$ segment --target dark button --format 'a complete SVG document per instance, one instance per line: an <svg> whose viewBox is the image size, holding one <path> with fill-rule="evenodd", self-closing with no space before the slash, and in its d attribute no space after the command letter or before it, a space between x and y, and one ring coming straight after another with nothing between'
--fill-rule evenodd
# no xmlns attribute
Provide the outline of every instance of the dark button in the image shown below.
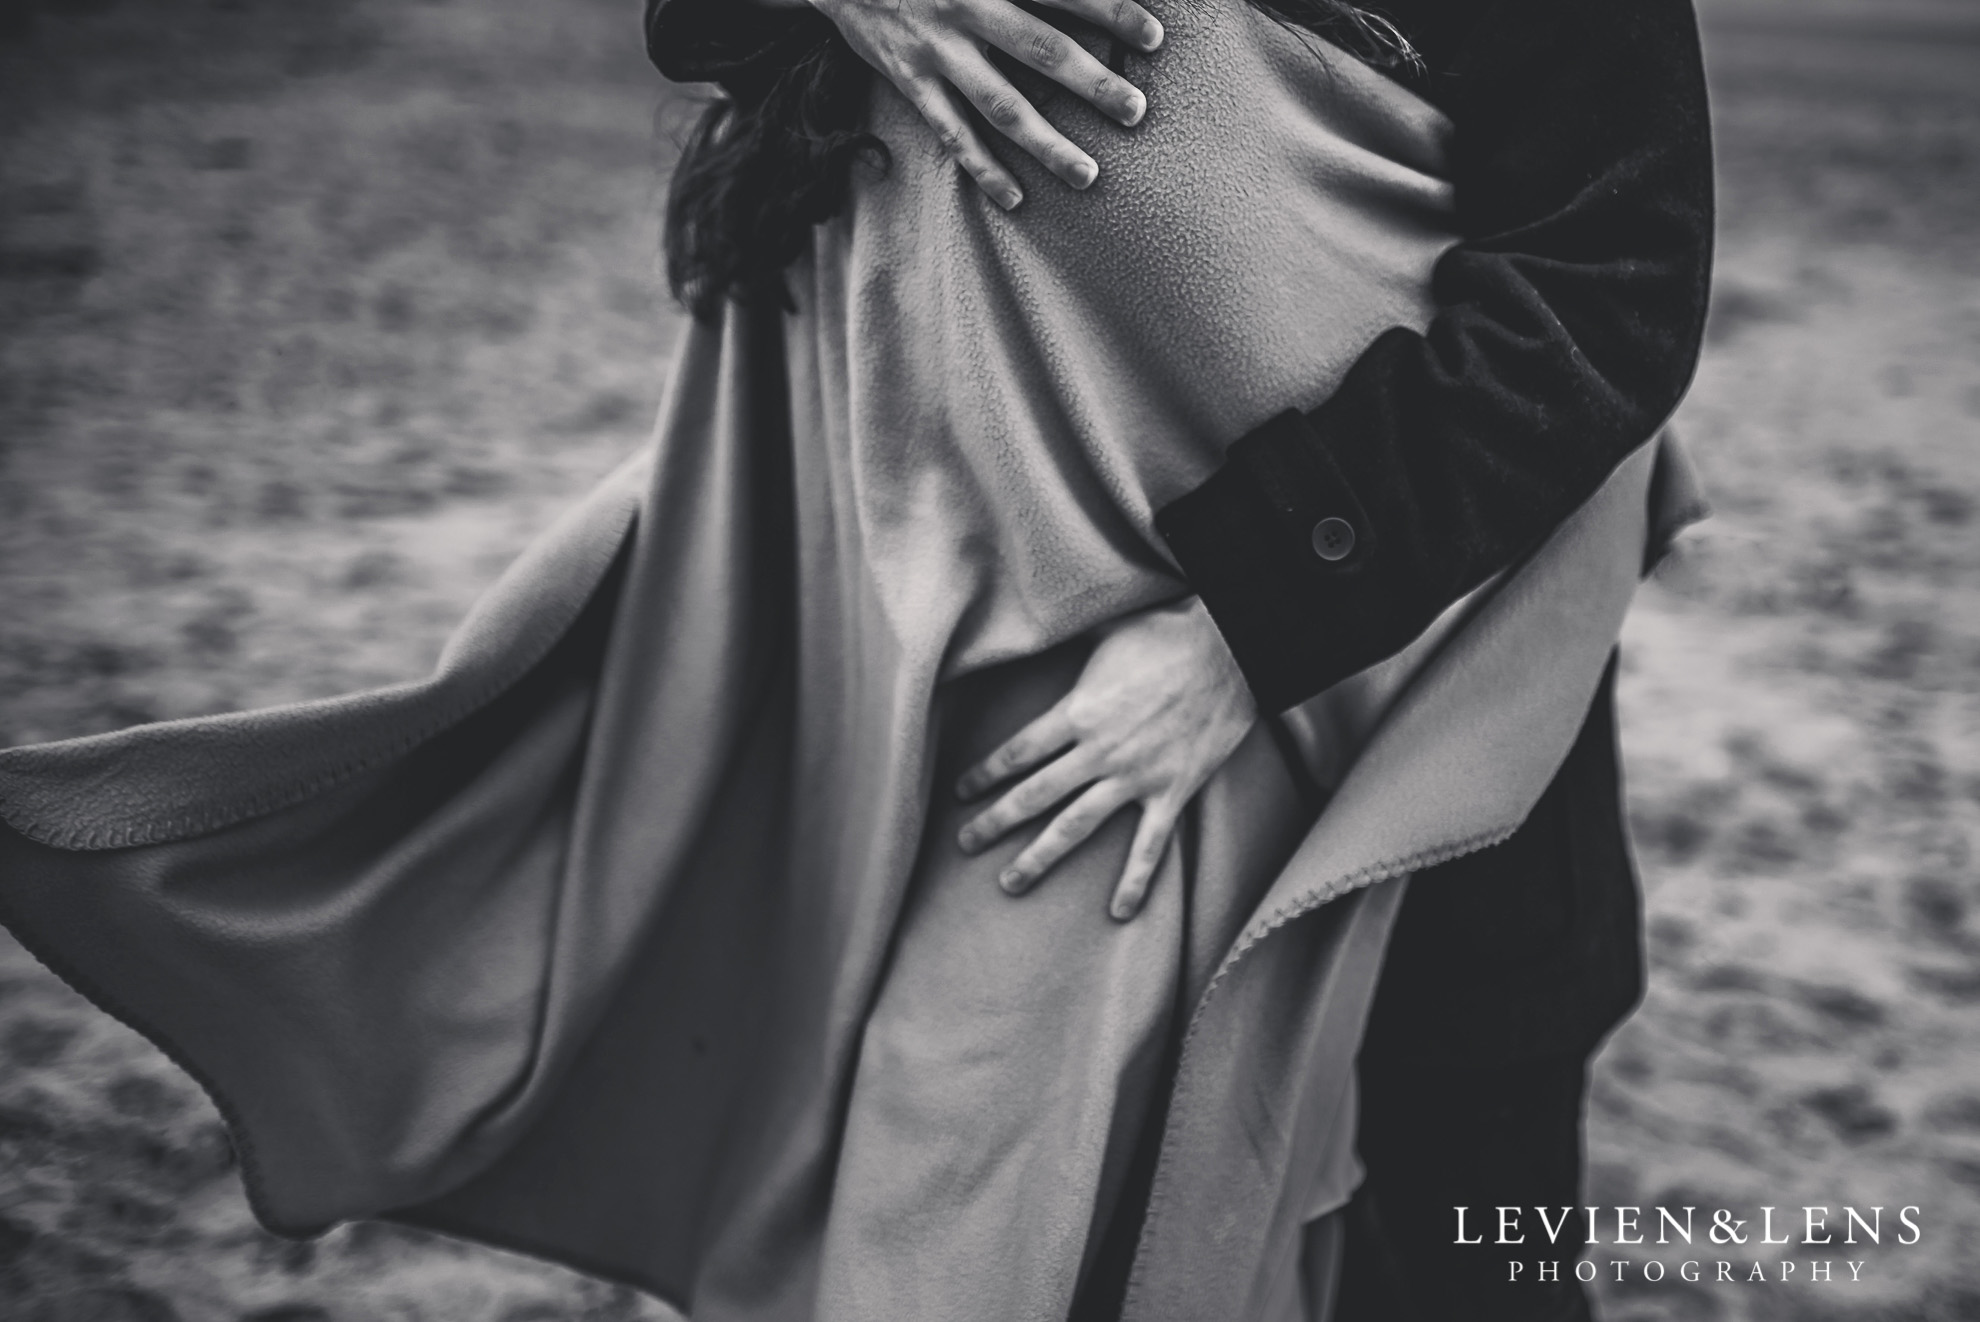
<svg viewBox="0 0 1980 1322"><path fill-rule="evenodd" d="M1314 553L1324 560L1332 562L1342 560L1351 553L1355 545L1356 536L1352 525L1344 519L1337 517L1327 517L1315 524L1310 538Z"/></svg>

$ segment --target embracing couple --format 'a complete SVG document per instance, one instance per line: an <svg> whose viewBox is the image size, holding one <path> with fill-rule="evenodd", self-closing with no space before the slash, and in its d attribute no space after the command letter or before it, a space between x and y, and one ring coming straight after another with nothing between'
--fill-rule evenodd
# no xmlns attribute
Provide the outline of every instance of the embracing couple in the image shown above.
<svg viewBox="0 0 1980 1322"><path fill-rule="evenodd" d="M475 609L428 680L360 695L0 752L0 915L52 967L169 1050L222 1105L262 1220L291 1234L378 1215L511 1246L642 1286L704 1320L1565 1319L1589 1316L1576 1282L1512 1281L1500 1248L1457 1243L1457 1209L1578 1205L1587 1057L1641 993L1640 906L1622 822L1614 722L1614 642L1637 577L1701 506L1682 454L1659 432L1690 379L1705 311L1712 221L1709 139L1694 17L1684 0L1607 7L1560 0L1184 0L1148 11L1127 0L653 0L646 45L664 74L726 86L689 143L669 197L667 269L694 315L651 444L535 545Z"/></svg>

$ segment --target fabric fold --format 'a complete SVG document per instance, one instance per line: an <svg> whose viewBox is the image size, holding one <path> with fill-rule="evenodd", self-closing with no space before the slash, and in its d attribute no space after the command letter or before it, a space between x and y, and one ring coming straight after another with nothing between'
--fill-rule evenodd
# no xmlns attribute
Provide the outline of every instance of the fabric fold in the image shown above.
<svg viewBox="0 0 1980 1322"><path fill-rule="evenodd" d="M1027 207L1001 213L927 144L913 109L879 85L871 118L895 154L790 271L794 311L738 307L684 335L652 445L533 547L467 619L428 680L356 696L0 752L0 913L34 952L189 1068L218 1100L241 1146L250 1197L268 1225L304 1233L344 1218L386 1215L550 1257L654 1291L706 1321L923 1322L866 1293L921 1188L948 1188L915 1228L933 1282L987 1279L965 1233L998 1180L883 1179L893 1123L919 1126L921 1172L963 1170L973 1122L1067 1166L1038 1317L1070 1302L1125 1148L1142 1115L1167 1115L1126 1316L1138 1319L1255 1318L1284 1297L1301 1224L1353 1181L1351 1061L1405 873L1513 830L1568 749L1644 560L1686 514L1691 488L1669 443L1647 445L1535 555L1464 601L1404 652L1293 713L1309 776L1333 792L1317 818L1265 770L1277 753L1260 737L1191 806L1199 853L1167 864L1175 901L1132 934L1162 959L1079 985L1093 1063L1085 1083L973 1115L983 1090L944 1089L941 1059L1019 1058L1050 1034L1003 1017L1023 1000L1004 968L980 969L981 1037L943 1044L910 1011L975 925L1040 913L982 902L968 868L940 858L944 744L1037 687L1022 677L1126 614L1186 593L1151 512L1214 469L1229 442L1278 411L1322 400L1375 334L1430 317L1429 271L1452 236L1442 117L1379 74L1230 0L1177 10L1162 55L1131 69L1157 109L1131 134L1065 97L1043 109L1102 160L1094 190L1060 190L1022 161ZM1095 893L1091 924L1054 927L1068 959L1114 940ZM1189 1025L1172 1090L1144 1046ZM1029 1140L1071 1116L1093 1137L1058 1149ZM1105 873L1099 852L1068 872Z"/></svg>

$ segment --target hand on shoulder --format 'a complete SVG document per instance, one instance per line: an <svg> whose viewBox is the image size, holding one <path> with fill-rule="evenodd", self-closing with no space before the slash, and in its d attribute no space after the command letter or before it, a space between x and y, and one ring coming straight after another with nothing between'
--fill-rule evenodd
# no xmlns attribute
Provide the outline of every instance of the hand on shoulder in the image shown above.
<svg viewBox="0 0 1980 1322"><path fill-rule="evenodd" d="M1075 189L1088 187L1098 175L1098 163L1050 124L992 63L988 51L997 49L1064 87L1124 125L1137 124L1146 112L1145 96L1125 79L1111 72L1073 39L1008 0L756 0L763 4L792 8L808 2L836 25L851 47L914 104L944 148L994 201L1008 210L1022 202L1021 187L986 146L964 109L965 102L1000 132ZM1040 0L1044 4L1085 19L1141 51L1154 50L1164 38L1161 25L1134 0Z"/></svg>

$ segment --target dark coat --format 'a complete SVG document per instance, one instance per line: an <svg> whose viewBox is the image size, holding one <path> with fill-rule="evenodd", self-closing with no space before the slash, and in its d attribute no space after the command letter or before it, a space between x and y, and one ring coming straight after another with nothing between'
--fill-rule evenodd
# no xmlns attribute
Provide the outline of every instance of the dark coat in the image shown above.
<svg viewBox="0 0 1980 1322"><path fill-rule="evenodd" d="M1459 242L1438 264L1433 292L1440 311L1424 333L1396 328L1371 345L1333 396L1309 413L1286 413L1235 442L1217 474L1161 511L1157 524L1266 709L1285 709L1402 648L1456 598L1528 552L1674 410L1694 371L1707 303L1714 214L1709 122L1696 22L1689 0L1600 5L1558 0L1392 0L1380 7L1425 58L1423 70L1395 74L1451 117ZM1484 1060L1588 1049L1641 994L1639 901L1622 822L1610 673L1567 764L1528 824L1504 845L1419 875L1397 929L1366 1049L1386 1056ZM648 53L670 79L720 81L744 97L798 55L836 37L820 15L721 0L647 0ZM1352 526L1352 549L1340 559L1320 555L1315 528L1334 518Z"/></svg>

